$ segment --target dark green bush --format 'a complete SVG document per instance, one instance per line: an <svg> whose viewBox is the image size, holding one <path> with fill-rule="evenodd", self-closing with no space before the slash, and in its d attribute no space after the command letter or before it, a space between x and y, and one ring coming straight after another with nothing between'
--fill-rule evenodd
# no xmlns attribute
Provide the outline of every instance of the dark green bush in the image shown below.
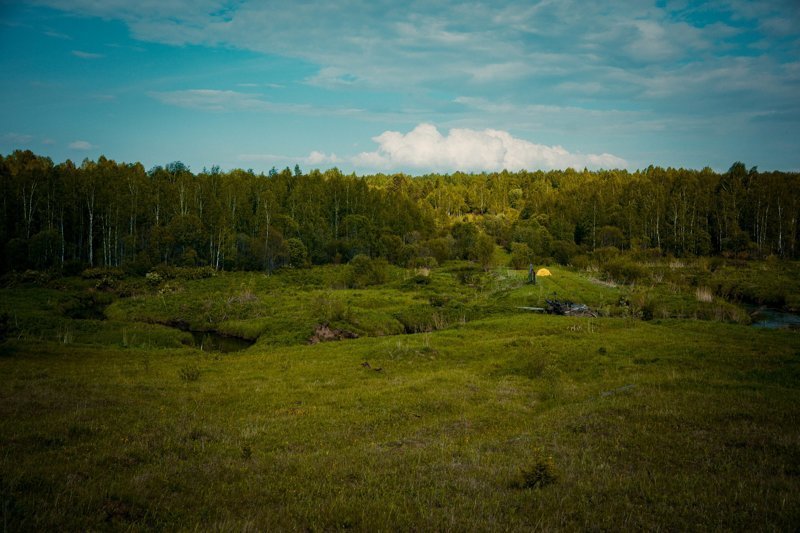
<svg viewBox="0 0 800 533"><path fill-rule="evenodd" d="M105 318L104 312L105 308L113 302L113 296L107 293L92 291L77 294L61 301L58 305L58 309L61 314L72 319L88 319L101 320Z"/></svg>
<svg viewBox="0 0 800 533"><path fill-rule="evenodd" d="M385 283L388 278L388 262L383 258L372 259L365 255L359 254L350 261L348 270L346 274L346 283L349 288L361 288L374 285L379 285Z"/></svg>
<svg viewBox="0 0 800 533"><path fill-rule="evenodd" d="M520 469L521 479L519 483L519 488L534 489L540 489L552 484L558 480L558 475L555 463L552 457L542 457L540 453L536 453L537 456L529 467Z"/></svg>
<svg viewBox="0 0 800 533"><path fill-rule="evenodd" d="M2 312L0 315L0 342L4 341L8 336L11 330L11 319L10 315L6 312Z"/></svg>
<svg viewBox="0 0 800 533"><path fill-rule="evenodd" d="M608 261L602 265L603 272L617 283L631 284L642 281L648 278L648 273L646 269L639 264L624 258L618 258Z"/></svg>
<svg viewBox="0 0 800 533"><path fill-rule="evenodd" d="M609 247L597 248L591 253L592 259L601 264L609 262L619 257L621 252L616 247L610 246Z"/></svg>
<svg viewBox="0 0 800 533"><path fill-rule="evenodd" d="M96 267L83 270L81 273L81 278L89 280L101 280L105 278L115 280L121 279L125 277L125 273L122 269L106 267Z"/></svg>
<svg viewBox="0 0 800 533"><path fill-rule="evenodd" d="M531 249L526 243L516 242L512 242L510 250L511 254L511 267L515 269L527 269L534 259L534 255Z"/></svg>
<svg viewBox="0 0 800 533"><path fill-rule="evenodd" d="M450 271L460 283L467 285L475 285L479 284L485 273L481 268L476 265L470 264L468 265L460 266L451 270Z"/></svg>
<svg viewBox="0 0 800 533"><path fill-rule="evenodd" d="M179 267L164 265L160 265L152 269L150 273L156 273L161 280L167 280L174 279L187 281L194 280L204 279L212 277L216 275L216 271L211 267ZM155 276L150 276L155 279Z"/></svg>
<svg viewBox="0 0 800 533"><path fill-rule="evenodd" d="M193 382L198 380L200 376L200 370L198 366L194 364L184 366L179 369L179 376L182 381L187 382Z"/></svg>

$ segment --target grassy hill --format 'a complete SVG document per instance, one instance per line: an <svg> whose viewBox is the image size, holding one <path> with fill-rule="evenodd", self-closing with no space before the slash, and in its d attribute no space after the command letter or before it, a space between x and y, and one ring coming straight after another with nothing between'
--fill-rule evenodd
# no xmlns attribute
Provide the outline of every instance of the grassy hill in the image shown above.
<svg viewBox="0 0 800 533"><path fill-rule="evenodd" d="M0 357L0 508L5 530L80 529L326 530L735 529L790 529L800 522L800 412L796 400L800 383L800 338L795 331L758 330L711 311L740 307L718 296L701 302L690 284L619 285L560 268L534 286L525 284L525 273L503 269L485 272L463 262L428 271L390 270L382 284L348 289L346 266L290 271L278 275L224 274L203 279L121 280L71 279L16 285L0 291L9 322ZM168 324L240 335L256 341L249 349L230 353L202 352L192 345L191 335ZM526 313L519 306L541 306L552 293L599 309L601 318L576 318ZM306 341L320 323L359 334L360 338L309 345ZM641 320L648 305L656 313Z"/></svg>

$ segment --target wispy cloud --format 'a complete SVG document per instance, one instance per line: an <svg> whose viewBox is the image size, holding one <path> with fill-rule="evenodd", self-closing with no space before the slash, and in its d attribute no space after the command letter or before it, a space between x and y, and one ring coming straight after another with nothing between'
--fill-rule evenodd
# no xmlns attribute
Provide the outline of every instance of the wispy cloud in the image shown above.
<svg viewBox="0 0 800 533"><path fill-rule="evenodd" d="M43 32L43 34L49 37L50 37L63 40L71 40L74 38L73 37L67 34L62 33L50 30L47 30Z"/></svg>
<svg viewBox="0 0 800 533"><path fill-rule="evenodd" d="M273 154L240 154L237 158L239 161L253 163L257 162L271 164L288 164L288 162L294 162L306 165L323 165L338 164L347 161L339 157L334 153L327 154L319 151L312 151L308 156L288 156Z"/></svg>
<svg viewBox="0 0 800 533"><path fill-rule="evenodd" d="M83 140L77 140L69 143L68 147L73 150L82 151L86 151L91 150L96 148L96 146L87 141Z"/></svg>
<svg viewBox="0 0 800 533"><path fill-rule="evenodd" d="M82 59L100 59L105 57L105 54L94 53L77 50L71 50L71 54Z"/></svg>
<svg viewBox="0 0 800 533"><path fill-rule="evenodd" d="M298 3L228 2L224 0L147 0L134 4L121 0L98 2L91 0L38 0L59 9L125 21L137 39L176 45L227 46L303 59L318 67L318 73L307 78L308 83L331 89L346 89L354 84L377 87L433 88L442 83L473 83L488 91L497 82L526 81L534 93L552 95L552 89L565 82L581 83L604 69L621 69L643 74L636 81L672 74L684 64L702 61L712 69L721 58L750 54L749 44L737 41L742 26L749 26L752 37L766 37L770 32L800 24L800 13L786 2L754 7L752 2L730 0L699 9L683 4L650 5L636 1L600 2L589 5L577 0L538 3L508 2L501 5L482 1L466 4L450 0L405 10L347 0L333 3L320 0ZM719 21L708 25L709 12ZM343 17L347 18L347 32L342 32ZM644 96L662 101L665 95Z"/></svg>
<svg viewBox="0 0 800 533"><path fill-rule="evenodd" d="M190 89L186 90L159 92L149 92L148 95L164 104L200 110L221 112L228 111L243 111L277 113L344 115L351 115L361 112L357 109L344 107L329 107L313 106L309 104L301 104L267 101L262 95L228 90L202 89Z"/></svg>
<svg viewBox="0 0 800 533"><path fill-rule="evenodd" d="M3 134L0 138L5 143L13 145L21 146L28 145L34 138L32 135L13 132Z"/></svg>
<svg viewBox="0 0 800 533"><path fill-rule="evenodd" d="M670 164L676 147L702 149L693 145L734 118L748 128L743 110L764 123L757 129L727 131L716 146L735 145L746 135L767 145L786 141L785 128L776 122L800 123L798 60L800 43L792 29L800 26L800 12L793 1L757 2L746 0L641 2L637 0L586 2L578 0L439 1L400 7L384 2L310 0L259 2L251 0L146 0L134 3L124 0L33 0L65 12L123 22L137 41L180 46L189 45L260 53L292 65L276 79L299 91L272 94L264 83L241 83L232 91L163 85L148 95L163 104L211 112L281 113L307 116L350 116L363 120L382 120L380 130L410 128L415 124L434 122L444 127L482 132L486 124L542 141L540 152L564 159L557 146L583 146L588 152L624 152L629 160L637 158L627 147L646 147L648 159L657 153ZM382 146L364 156L382 164L397 157ZM96 60L103 55L74 49L74 56ZM263 71L234 79L251 82L263 79Z"/></svg>

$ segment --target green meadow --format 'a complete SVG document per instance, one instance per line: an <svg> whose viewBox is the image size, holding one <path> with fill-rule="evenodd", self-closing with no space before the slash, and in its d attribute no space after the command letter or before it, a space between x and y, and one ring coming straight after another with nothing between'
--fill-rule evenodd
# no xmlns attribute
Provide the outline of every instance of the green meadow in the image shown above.
<svg viewBox="0 0 800 533"><path fill-rule="evenodd" d="M450 262L430 270L388 267L377 276L359 276L347 265L282 270L274 275L177 270L136 279L108 269L65 279L21 273L0 290L3 337L0 347L0 521L4 531L51 530L210 530L215 531L328 530L794 530L800 522L800 339L797 330L754 329L747 304L798 309L797 263L665 261L617 266L618 272L552 267L552 275L529 285L526 271L479 268L469 262ZM189 329L248 339L250 347L232 352L201 351ZM555 316L520 309L545 306L548 297L585 303L597 313L597 318ZM320 325L359 337L308 344Z"/></svg>

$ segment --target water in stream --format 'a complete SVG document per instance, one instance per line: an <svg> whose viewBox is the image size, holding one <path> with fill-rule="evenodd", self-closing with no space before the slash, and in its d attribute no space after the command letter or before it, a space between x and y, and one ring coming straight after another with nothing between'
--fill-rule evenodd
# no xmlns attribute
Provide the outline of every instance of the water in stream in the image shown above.
<svg viewBox="0 0 800 533"><path fill-rule="evenodd" d="M194 340L195 346L203 351L212 352L220 352L227 353L242 350L253 345L254 341L249 340L236 337L221 335L215 332L203 331L190 331Z"/></svg>
<svg viewBox="0 0 800 533"><path fill-rule="evenodd" d="M759 308L751 314L753 327L771 329L800 329L800 315L783 311L777 309L765 308Z"/></svg>

